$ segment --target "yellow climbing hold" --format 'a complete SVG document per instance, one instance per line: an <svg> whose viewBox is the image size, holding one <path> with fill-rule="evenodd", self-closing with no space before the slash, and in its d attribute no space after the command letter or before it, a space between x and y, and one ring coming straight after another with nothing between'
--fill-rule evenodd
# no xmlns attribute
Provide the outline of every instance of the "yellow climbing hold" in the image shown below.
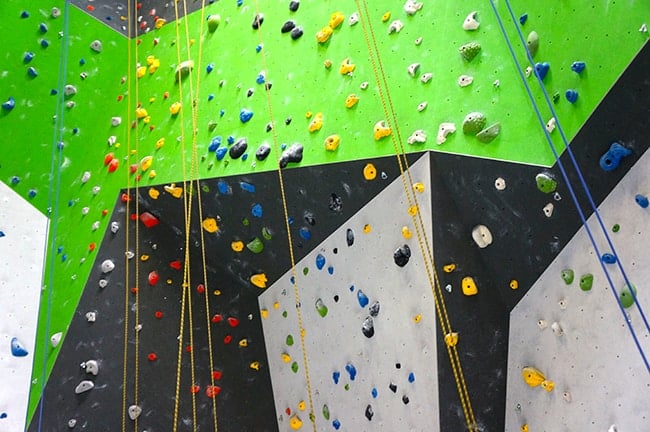
<svg viewBox="0 0 650 432"><path fill-rule="evenodd" d="M306 404L304 400L303 400L298 403L298 409L301 411L305 411L306 407Z"/></svg>
<svg viewBox="0 0 650 432"><path fill-rule="evenodd" d="M305 118L310 119L313 115L312 111L307 111L305 114Z"/></svg>
<svg viewBox="0 0 650 432"><path fill-rule="evenodd" d="M537 369L531 366L522 368L522 376L527 385L531 387L536 387L543 383L546 379L543 373Z"/></svg>
<svg viewBox="0 0 650 432"><path fill-rule="evenodd" d="M422 318L422 314L419 314L415 315L413 319L415 323L420 323L420 322Z"/></svg>
<svg viewBox="0 0 650 432"><path fill-rule="evenodd" d="M346 108L348 108L348 109L353 107L358 103L359 99L359 97L355 94L351 94L346 97L345 104Z"/></svg>
<svg viewBox="0 0 650 432"><path fill-rule="evenodd" d="M223 293L221 291L217 289L218 290L214 290L213 293L213 295L218 296L219 296Z"/></svg>
<svg viewBox="0 0 650 432"><path fill-rule="evenodd" d="M509 285L512 290L515 290L519 288L519 284L517 280L515 279L514 279L510 281Z"/></svg>
<svg viewBox="0 0 650 432"><path fill-rule="evenodd" d="M422 193L424 192L425 188L424 184L420 182L417 182L413 184L413 188L415 192Z"/></svg>
<svg viewBox="0 0 650 432"><path fill-rule="evenodd" d="M303 423L302 422L299 417L298 418L295 414L290 418L289 423L290 427L294 430L299 430L302 426Z"/></svg>
<svg viewBox="0 0 650 432"><path fill-rule="evenodd" d="M156 172L155 170L151 170L149 174L149 178L151 179L155 178L157 173Z"/></svg>
<svg viewBox="0 0 650 432"><path fill-rule="evenodd" d="M249 367L254 370L259 371L260 367L260 365L259 361L254 361L250 363Z"/></svg>
<svg viewBox="0 0 650 432"><path fill-rule="evenodd" d="M323 117L322 113L318 112L314 117L310 123L308 128L309 132L315 132L321 129L323 124Z"/></svg>
<svg viewBox="0 0 650 432"><path fill-rule="evenodd" d="M141 119L142 119L149 115L148 114L146 109L142 107L138 107L137 109L136 107L136 118Z"/></svg>
<svg viewBox="0 0 650 432"><path fill-rule="evenodd" d="M146 58L147 65L152 65L154 63L155 57L156 56L150 55Z"/></svg>
<svg viewBox="0 0 650 432"><path fill-rule="evenodd" d="M553 381L549 380L545 380L540 384L542 388L548 392L551 392L554 388L555 385Z"/></svg>
<svg viewBox="0 0 650 432"><path fill-rule="evenodd" d="M366 234L370 233L372 230L372 226L369 224L365 224L363 228L363 232Z"/></svg>
<svg viewBox="0 0 650 432"><path fill-rule="evenodd" d="M291 361L291 357L290 355L286 353L282 353L281 356L282 361L285 363L289 363Z"/></svg>
<svg viewBox="0 0 650 432"><path fill-rule="evenodd" d="M340 142L340 136L336 134L335 134L328 136L325 140L324 144L327 151L333 151L337 150L338 147Z"/></svg>
<svg viewBox="0 0 650 432"><path fill-rule="evenodd" d="M240 241L235 241L231 242L231 249L236 252L240 252L243 250L244 246L244 245L243 241L238 240Z"/></svg>
<svg viewBox="0 0 650 432"><path fill-rule="evenodd" d="M165 141L165 137L158 139L155 145L156 149L159 149L164 145Z"/></svg>
<svg viewBox="0 0 650 432"><path fill-rule="evenodd" d="M202 225L205 230L209 233L213 233L217 231L218 231L218 226L217 222L215 218L207 218L203 221Z"/></svg>
<svg viewBox="0 0 650 432"><path fill-rule="evenodd" d="M367 180L373 180L376 178L377 172L375 166L371 163L367 163L364 167L363 172L364 178Z"/></svg>
<svg viewBox="0 0 650 432"><path fill-rule="evenodd" d="M143 121L145 124L149 124L151 120L151 116L147 115L148 116L144 117Z"/></svg>
<svg viewBox="0 0 650 432"><path fill-rule="evenodd" d="M175 198L179 198L182 196L183 192L183 188L179 187L176 186L175 183L170 184L172 185L168 185L164 186L164 190L169 193Z"/></svg>
<svg viewBox="0 0 650 432"><path fill-rule="evenodd" d="M158 199L160 192L156 189L152 187L148 190L148 194L153 200Z"/></svg>
<svg viewBox="0 0 650 432"><path fill-rule="evenodd" d="M245 337L244 339L241 339L238 344L240 348L241 347L244 348L248 346L248 341Z"/></svg>
<svg viewBox="0 0 650 432"><path fill-rule="evenodd" d="M170 106L169 110L172 115L177 115L180 111L182 106L180 102L175 102Z"/></svg>
<svg viewBox="0 0 650 432"><path fill-rule="evenodd" d="M162 18L157 18L154 23L155 29L159 29L163 27L166 23L166 19Z"/></svg>
<svg viewBox="0 0 650 432"><path fill-rule="evenodd" d="M256 274L252 275L250 279L251 283L261 289L266 288L266 282L268 281L267 276L263 273L258 273L260 274Z"/></svg>
<svg viewBox="0 0 650 432"><path fill-rule="evenodd" d="M409 239L412 238L412 232L409 228L408 226L403 226L401 230L402 235L405 239Z"/></svg>
<svg viewBox="0 0 650 432"><path fill-rule="evenodd" d="M392 130L384 120L381 120L375 124L374 129L373 135L375 140L377 141L385 137L389 136L392 132Z"/></svg>
<svg viewBox="0 0 650 432"><path fill-rule="evenodd" d="M332 28L330 26L326 26L319 30L316 35L316 38L319 43L326 43L329 39L331 36L333 32Z"/></svg>
<svg viewBox="0 0 650 432"><path fill-rule="evenodd" d="M279 310L280 304L280 303L276 301L275 303L274 301L273 308L277 310L278 308Z"/></svg>
<svg viewBox="0 0 650 432"><path fill-rule="evenodd" d="M417 205L413 205L409 207L407 211L409 215L413 217L417 215L418 213L418 207Z"/></svg>
<svg viewBox="0 0 650 432"><path fill-rule="evenodd" d="M447 346L452 347L457 345L459 337L457 332L450 332L445 335L444 339Z"/></svg>
<svg viewBox="0 0 650 432"><path fill-rule="evenodd" d="M522 425L520 430L522 431L520 432L529 432L529 428L527 423L526 423Z"/></svg>
<svg viewBox="0 0 650 432"><path fill-rule="evenodd" d="M472 296L477 294L478 292L477 286L473 278L469 276L463 278L461 283L462 287L462 291L464 295L468 296Z"/></svg>
<svg viewBox="0 0 650 432"><path fill-rule="evenodd" d="M343 22L345 18L344 14L342 12L338 11L332 14L329 21L329 26L331 29L335 29L340 26Z"/></svg>
<svg viewBox="0 0 650 432"><path fill-rule="evenodd" d="M330 59L326 59L324 62L324 66L326 69L330 69L332 65L332 61Z"/></svg>
<svg viewBox="0 0 650 432"><path fill-rule="evenodd" d="M151 156L145 156L140 162L140 168L143 172L148 170L151 166L153 162L153 157Z"/></svg>
<svg viewBox="0 0 650 432"><path fill-rule="evenodd" d="M262 318L264 319L268 318L268 310L266 309L261 309L260 312Z"/></svg>
<svg viewBox="0 0 650 432"><path fill-rule="evenodd" d="M453 272L456 268L456 266L454 263L450 263L443 266L443 270L445 273L449 273Z"/></svg>
<svg viewBox="0 0 650 432"><path fill-rule="evenodd" d="M146 66L141 66L137 68L136 72L136 76L137 78L141 78L145 75L147 70Z"/></svg>
<svg viewBox="0 0 650 432"><path fill-rule="evenodd" d="M390 18L391 16L391 12L389 11L382 15L382 22L387 22Z"/></svg>
<svg viewBox="0 0 650 432"><path fill-rule="evenodd" d="M355 64L351 63L349 58L345 58L341 63L340 68L339 70L340 74L344 75L349 74L353 72L356 66Z"/></svg>
<svg viewBox="0 0 650 432"><path fill-rule="evenodd" d="M142 255L141 255L140 259L142 262L146 262L151 257L148 255L144 254Z"/></svg>

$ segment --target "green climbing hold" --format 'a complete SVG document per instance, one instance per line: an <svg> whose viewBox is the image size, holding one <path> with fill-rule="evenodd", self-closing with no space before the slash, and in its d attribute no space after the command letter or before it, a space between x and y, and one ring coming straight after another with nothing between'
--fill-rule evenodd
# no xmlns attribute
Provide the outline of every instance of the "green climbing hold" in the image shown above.
<svg viewBox="0 0 650 432"><path fill-rule="evenodd" d="M328 311L328 310L327 306L323 303L322 299L318 298L315 304L316 309L321 317L325 317L327 315Z"/></svg>
<svg viewBox="0 0 650 432"><path fill-rule="evenodd" d="M619 232L620 228L620 225L619 224L615 224L614 226L613 224L612 231L615 233Z"/></svg>
<svg viewBox="0 0 650 432"><path fill-rule="evenodd" d="M536 175L536 180L537 188L542 192L547 193L551 193L555 191L557 187L557 182L550 174L544 173L540 173Z"/></svg>
<svg viewBox="0 0 650 432"><path fill-rule="evenodd" d="M309 271L309 268L308 267L304 267L303 270L303 275L306 275L304 276L308 275Z"/></svg>
<svg viewBox="0 0 650 432"><path fill-rule="evenodd" d="M288 314L286 310L282 312L282 314L283 318L287 318Z"/></svg>
<svg viewBox="0 0 650 432"><path fill-rule="evenodd" d="M247 217L243 217L245 218L242 218L242 225L245 226L249 226L250 224L250 222L248 218Z"/></svg>
<svg viewBox="0 0 650 432"><path fill-rule="evenodd" d="M530 53L531 57L534 57L538 50L539 46L539 38L538 34L534 31L531 31L528 36L527 39L527 46L528 50Z"/></svg>
<svg viewBox="0 0 650 432"><path fill-rule="evenodd" d="M347 392L350 388L350 387L349 383L346 383L344 387L344 388Z"/></svg>
<svg viewBox="0 0 650 432"><path fill-rule="evenodd" d="M480 112L474 112L467 114L463 121L463 133L470 135L475 135L481 131L486 126L487 120L484 114Z"/></svg>
<svg viewBox="0 0 650 432"><path fill-rule="evenodd" d="M555 104L557 104L559 102L560 98L560 93L559 91L555 91L552 96L552 99Z"/></svg>
<svg viewBox="0 0 650 432"><path fill-rule="evenodd" d="M294 344L294 340L292 335L287 335L286 340L286 345L291 346Z"/></svg>
<svg viewBox="0 0 650 432"><path fill-rule="evenodd" d="M291 368L294 373L297 373L299 369L298 363L295 361L291 364Z"/></svg>
<svg viewBox="0 0 650 432"><path fill-rule="evenodd" d="M208 26L208 30L211 32L215 32L219 25L221 20L220 15L209 15L207 19Z"/></svg>
<svg viewBox="0 0 650 432"><path fill-rule="evenodd" d="M593 283L593 275L589 273L588 273L581 276L579 284L580 288L584 291L588 291L591 290Z"/></svg>
<svg viewBox="0 0 650 432"><path fill-rule="evenodd" d="M627 284L624 285L620 292L619 297L621 303L624 308L630 308L634 303L634 299L637 295L637 290L634 285L630 283L629 285Z"/></svg>
<svg viewBox="0 0 650 432"><path fill-rule="evenodd" d="M254 239L249 242L246 246L251 252L258 254L262 252L264 248L264 245L262 241L257 237L254 238Z"/></svg>
<svg viewBox="0 0 650 432"><path fill-rule="evenodd" d="M573 282L574 278L574 271L571 269L565 269L561 271L561 276L564 281L567 285L569 285Z"/></svg>
<svg viewBox="0 0 650 432"><path fill-rule="evenodd" d="M272 231L269 229L271 228L263 227L262 230L262 236L267 240L271 240L272 238Z"/></svg>
<svg viewBox="0 0 650 432"><path fill-rule="evenodd" d="M473 60L478 54L481 49L481 45L476 42L470 42L460 47L459 50L460 55L462 56L464 60L469 61Z"/></svg>
<svg viewBox="0 0 650 432"><path fill-rule="evenodd" d="M327 404L324 404L322 410L323 417L327 420L331 419L330 418L330 412Z"/></svg>
<svg viewBox="0 0 650 432"><path fill-rule="evenodd" d="M483 129L477 133L476 137L479 141L484 143L488 143L492 141L499 135L501 127L499 122L497 122L488 127Z"/></svg>

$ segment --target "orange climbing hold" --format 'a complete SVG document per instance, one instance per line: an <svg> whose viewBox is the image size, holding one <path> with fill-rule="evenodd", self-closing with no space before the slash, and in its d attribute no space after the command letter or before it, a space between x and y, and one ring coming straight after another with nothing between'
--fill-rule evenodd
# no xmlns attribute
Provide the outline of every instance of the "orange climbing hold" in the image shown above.
<svg viewBox="0 0 650 432"><path fill-rule="evenodd" d="M148 170L151 166L153 162L153 157L151 156L145 156L140 162L140 168L143 172Z"/></svg>

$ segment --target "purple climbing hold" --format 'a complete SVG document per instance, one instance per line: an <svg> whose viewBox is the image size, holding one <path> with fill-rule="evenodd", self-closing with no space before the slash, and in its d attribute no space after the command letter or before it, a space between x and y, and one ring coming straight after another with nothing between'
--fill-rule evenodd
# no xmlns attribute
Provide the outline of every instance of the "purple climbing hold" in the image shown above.
<svg viewBox="0 0 650 432"><path fill-rule="evenodd" d="M325 257L321 254L318 254L315 261L318 270L322 270L324 267L326 261Z"/></svg>

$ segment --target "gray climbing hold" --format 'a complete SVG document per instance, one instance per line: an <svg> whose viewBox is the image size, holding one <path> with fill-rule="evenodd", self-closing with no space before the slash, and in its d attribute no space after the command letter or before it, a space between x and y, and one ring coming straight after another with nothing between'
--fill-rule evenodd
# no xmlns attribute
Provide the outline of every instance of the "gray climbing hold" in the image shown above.
<svg viewBox="0 0 650 432"><path fill-rule="evenodd" d="M102 42L98 40L94 40L90 45L90 49L95 52L99 53L102 51L103 47Z"/></svg>
<svg viewBox="0 0 650 432"><path fill-rule="evenodd" d="M106 288L104 287L108 286L108 281L105 279L100 279L98 283L99 287L102 288Z"/></svg>
<svg viewBox="0 0 650 432"><path fill-rule="evenodd" d="M363 322L362 325L362 332L367 338L371 338L373 337L375 332L374 329L374 322L372 317L371 316L367 316Z"/></svg>
<svg viewBox="0 0 650 432"><path fill-rule="evenodd" d="M128 414L130 419L133 420L137 419L140 415L142 411L141 407L137 405L130 405L128 409Z"/></svg>
<svg viewBox="0 0 650 432"><path fill-rule="evenodd" d="M459 52L463 59L469 62L473 60L479 53L481 49L481 45L476 42L471 42L461 46L459 49Z"/></svg>
<svg viewBox="0 0 650 432"><path fill-rule="evenodd" d="M373 416L374 416L374 412L372 406L369 404L368 404L365 411L365 415L368 420L371 421Z"/></svg>
<svg viewBox="0 0 650 432"><path fill-rule="evenodd" d="M395 264L399 266L399 267L403 267L407 264L409 260L411 255L411 251L408 245L405 244L399 248L394 251L393 256Z"/></svg>
<svg viewBox="0 0 650 432"><path fill-rule="evenodd" d="M354 239L355 239L353 230L348 228L346 232L346 241L348 246L351 247L354 243Z"/></svg>
<svg viewBox="0 0 650 432"><path fill-rule="evenodd" d="M369 313L371 317L377 317L379 313L380 309L380 305L379 301L374 301L369 307Z"/></svg>
<svg viewBox="0 0 650 432"><path fill-rule="evenodd" d="M528 36L526 41L528 50L530 53L531 57L534 57L538 50L539 46L539 38L538 34L534 31L531 31Z"/></svg>
<svg viewBox="0 0 650 432"><path fill-rule="evenodd" d="M75 391L76 394L80 394L88 391L93 389L94 385L93 381L87 380L83 380L76 386Z"/></svg>
<svg viewBox="0 0 650 432"><path fill-rule="evenodd" d="M237 159L243 155L247 149L248 146L247 141L245 138L240 138L240 139L236 141L234 145L229 149L229 156L233 159Z"/></svg>
<svg viewBox="0 0 650 432"><path fill-rule="evenodd" d="M76 426L77 422L77 420L73 418L71 419L69 419L67 424L68 428L72 429Z"/></svg>
<svg viewBox="0 0 650 432"><path fill-rule="evenodd" d="M265 143L261 145L260 145L257 150L255 156L258 161L262 161L266 159L270 153L271 152L271 148L269 144Z"/></svg>
<svg viewBox="0 0 650 432"><path fill-rule="evenodd" d="M501 123L497 122L483 129L476 134L476 138L481 142L488 143L492 141L499 135L501 128L500 124Z"/></svg>
<svg viewBox="0 0 650 432"><path fill-rule="evenodd" d="M487 120L484 114L480 112L472 112L467 114L463 121L463 125L462 126L464 134L475 135L479 133L486 126Z"/></svg>
<svg viewBox="0 0 650 432"><path fill-rule="evenodd" d="M81 364L85 370L86 374L87 373L97 376L99 372L99 365L97 361L95 360L89 360Z"/></svg>
<svg viewBox="0 0 650 432"><path fill-rule="evenodd" d="M296 143L292 145L282 153L279 163L281 168L285 168L289 163L298 163L302 161L303 153L303 145Z"/></svg>

